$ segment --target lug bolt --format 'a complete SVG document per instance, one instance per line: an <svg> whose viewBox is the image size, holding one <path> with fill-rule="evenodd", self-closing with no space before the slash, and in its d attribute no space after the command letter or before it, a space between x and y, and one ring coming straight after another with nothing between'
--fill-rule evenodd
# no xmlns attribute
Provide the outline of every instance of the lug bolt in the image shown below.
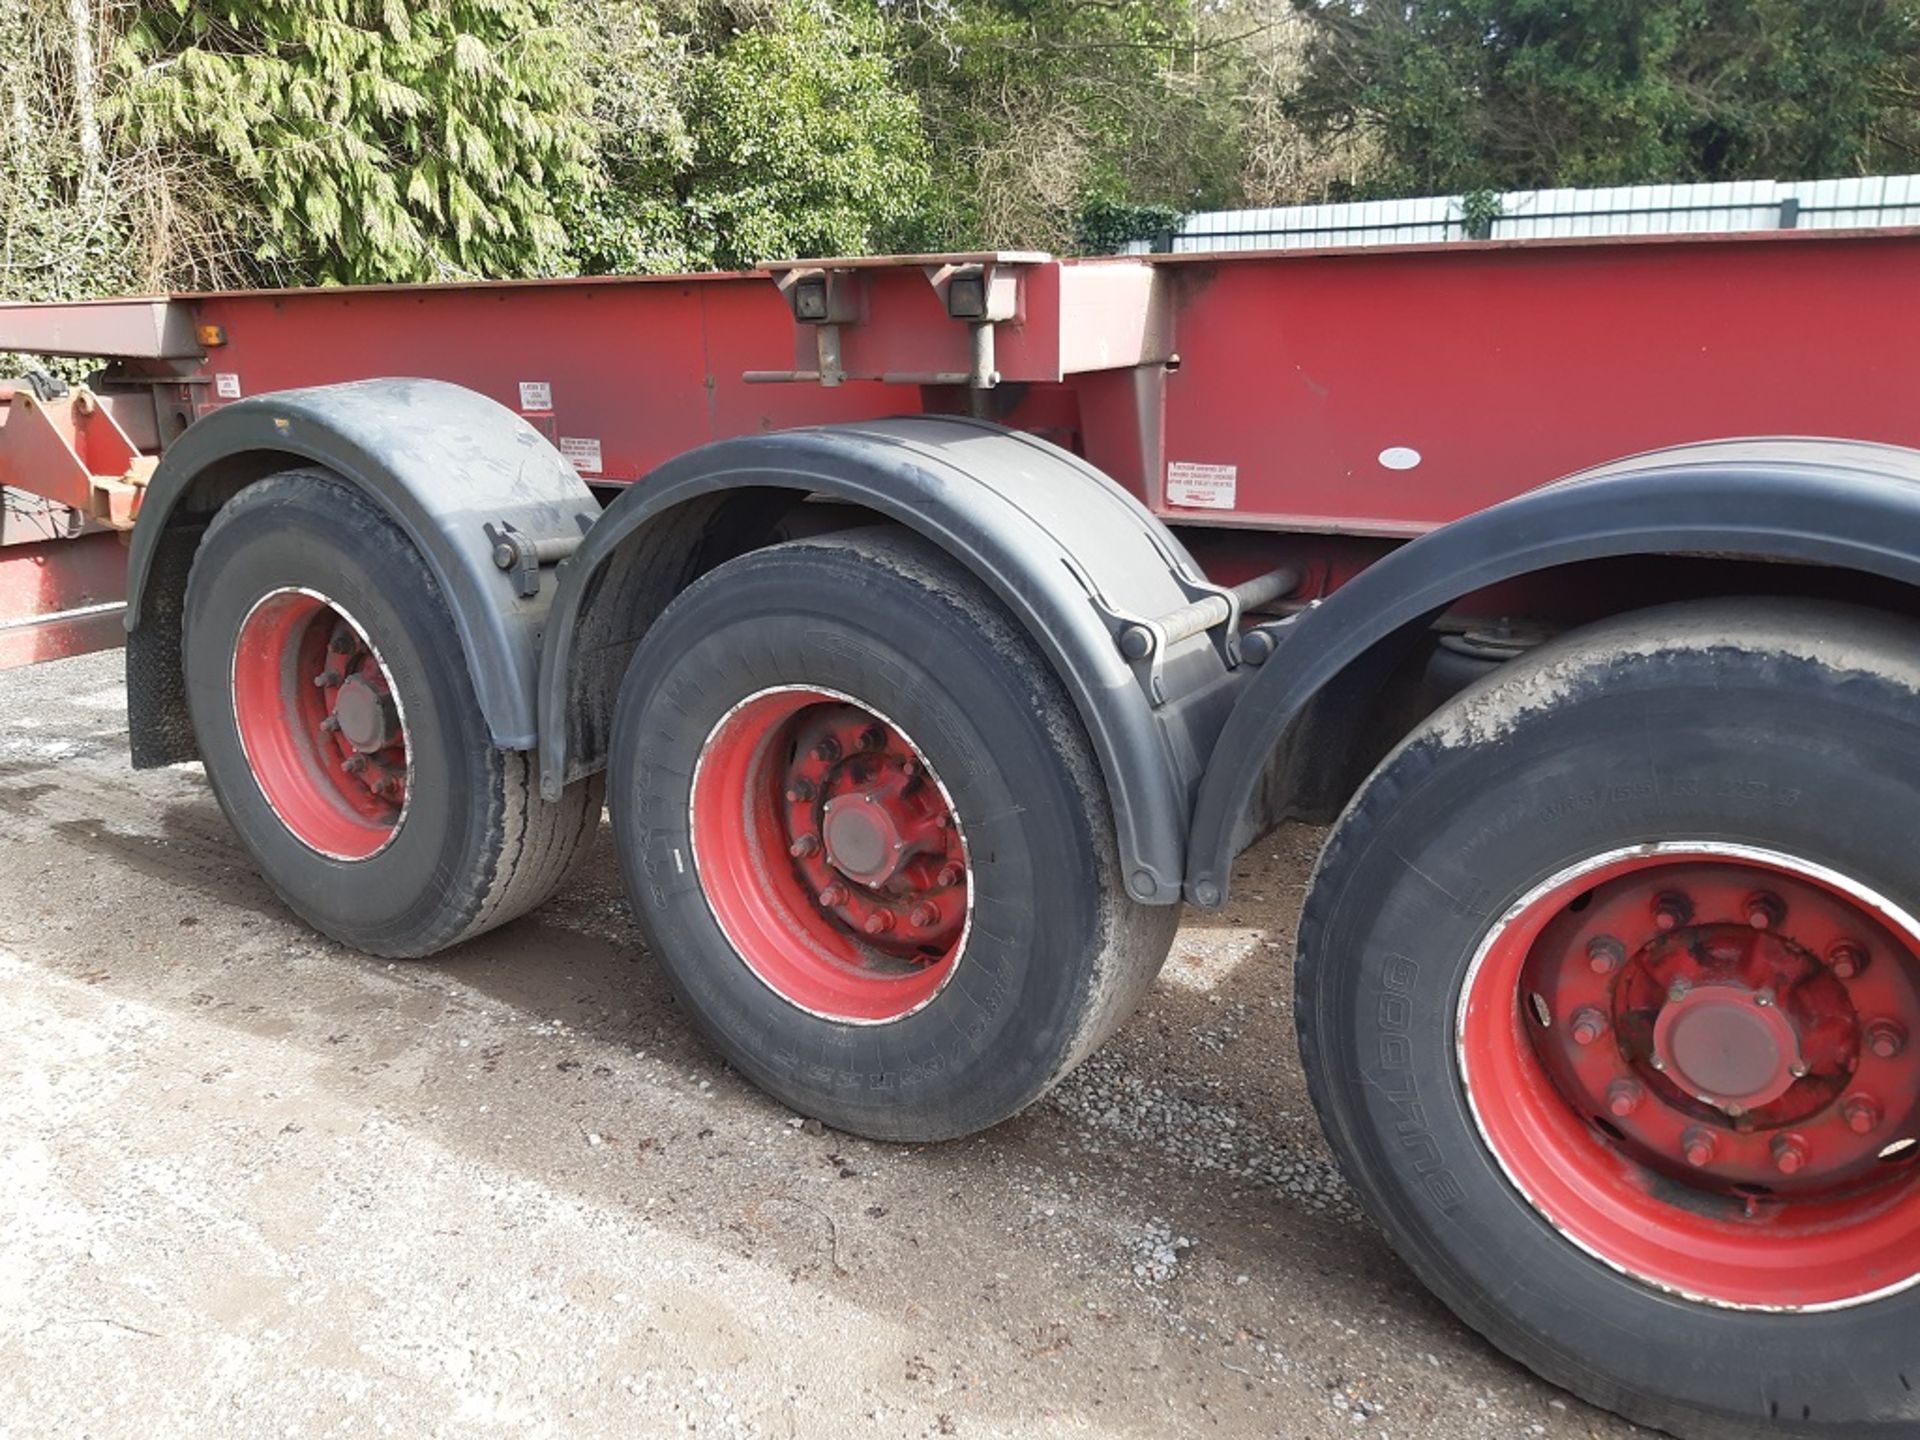
<svg viewBox="0 0 1920 1440"><path fill-rule="evenodd" d="M1793 1134L1781 1134L1773 1140L1771 1148L1776 1168L1784 1174L1794 1174L1804 1167L1808 1158L1808 1150L1805 1142L1800 1136Z"/></svg>
<svg viewBox="0 0 1920 1440"><path fill-rule="evenodd" d="M870 915L863 926L867 934L878 935L891 930L894 925L894 917L890 911L880 910Z"/></svg>
<svg viewBox="0 0 1920 1440"><path fill-rule="evenodd" d="M359 754L354 754L347 757L343 762L343 767L349 774L359 774L366 769L368 762L366 756Z"/></svg>
<svg viewBox="0 0 1920 1440"><path fill-rule="evenodd" d="M819 842L817 837L811 834L802 834L789 846L789 852L792 857L797 859L809 857L819 850Z"/></svg>
<svg viewBox="0 0 1920 1440"><path fill-rule="evenodd" d="M838 760L841 754L841 748L837 739L832 736L827 736L817 743L812 752L815 757L821 761L830 763Z"/></svg>
<svg viewBox="0 0 1920 1440"><path fill-rule="evenodd" d="M1837 941L1830 949L1827 958L1834 976L1844 981L1853 979L1865 969L1867 962L1867 953L1862 947L1850 940Z"/></svg>
<svg viewBox="0 0 1920 1440"><path fill-rule="evenodd" d="M1589 941L1586 950L1590 970L1595 974L1604 976L1613 973L1625 960L1625 949L1621 942L1611 935L1600 935Z"/></svg>
<svg viewBox="0 0 1920 1440"><path fill-rule="evenodd" d="M1863 1094L1856 1094L1843 1101L1842 1115L1849 1129L1855 1133L1864 1135L1872 1131L1880 1124L1882 1116L1878 1103L1870 1096Z"/></svg>
<svg viewBox="0 0 1920 1440"><path fill-rule="evenodd" d="M1663 931L1670 931L1685 925L1691 918L1692 906L1687 897L1677 892L1669 891L1656 896L1652 904L1652 914L1656 927Z"/></svg>
<svg viewBox="0 0 1920 1440"><path fill-rule="evenodd" d="M1606 1033L1607 1025L1605 1017L1596 1009L1588 1007L1577 1012L1572 1020L1571 1033L1576 1043L1584 1046L1593 1044Z"/></svg>
<svg viewBox="0 0 1920 1440"><path fill-rule="evenodd" d="M345 655L351 652L354 648L354 638L349 634L342 631L334 634L329 643L329 648L333 653Z"/></svg>
<svg viewBox="0 0 1920 1440"><path fill-rule="evenodd" d="M331 734L339 730L339 722L336 716L329 714L321 720L319 728L323 734Z"/></svg>
<svg viewBox="0 0 1920 1440"><path fill-rule="evenodd" d="M1637 1110L1645 1098L1645 1088L1636 1081L1625 1077L1614 1081L1608 1086L1607 1099L1609 1112L1616 1117L1625 1118Z"/></svg>
<svg viewBox="0 0 1920 1440"><path fill-rule="evenodd" d="M860 748L870 751L879 749L884 743L884 732L876 725L868 727L862 731L859 737Z"/></svg>
<svg viewBox="0 0 1920 1440"><path fill-rule="evenodd" d="M908 758L901 761L901 770L904 776L911 777L918 773L919 768L915 760Z"/></svg>
<svg viewBox="0 0 1920 1440"><path fill-rule="evenodd" d="M817 792L811 780L802 777L795 779L785 793L785 798L792 803L799 803L812 800Z"/></svg>
<svg viewBox="0 0 1920 1440"><path fill-rule="evenodd" d="M959 884L964 877L964 870L957 862L949 862L941 867L937 876L938 883L942 886L950 888Z"/></svg>
<svg viewBox="0 0 1920 1440"><path fill-rule="evenodd" d="M1889 1019L1876 1019L1868 1024L1866 1031L1867 1046L1874 1055L1882 1059L1891 1059L1899 1055L1904 1048L1907 1038L1906 1030L1897 1022Z"/></svg>
<svg viewBox="0 0 1920 1440"><path fill-rule="evenodd" d="M1779 897L1769 892L1758 892L1747 899L1743 910L1750 927L1760 930L1768 930L1778 927L1785 914L1785 907Z"/></svg>
<svg viewBox="0 0 1920 1440"><path fill-rule="evenodd" d="M1682 1136L1683 1153L1688 1164L1696 1168L1704 1167L1713 1160L1717 1144L1712 1133L1704 1128L1691 1127Z"/></svg>
<svg viewBox="0 0 1920 1440"><path fill-rule="evenodd" d="M850 897L846 888L838 884L830 884L820 892L819 897L820 904L827 908L835 908L845 904Z"/></svg>
<svg viewBox="0 0 1920 1440"><path fill-rule="evenodd" d="M922 929L930 928L938 923L940 916L939 908L931 902L922 902L913 909L910 916L911 924Z"/></svg>
<svg viewBox="0 0 1920 1440"><path fill-rule="evenodd" d="M313 683L317 688L330 688L342 684L343 676L329 669L315 676Z"/></svg>
<svg viewBox="0 0 1920 1440"><path fill-rule="evenodd" d="M399 788L399 784L393 777L383 776L375 781L372 787L376 793L385 796L392 796Z"/></svg>

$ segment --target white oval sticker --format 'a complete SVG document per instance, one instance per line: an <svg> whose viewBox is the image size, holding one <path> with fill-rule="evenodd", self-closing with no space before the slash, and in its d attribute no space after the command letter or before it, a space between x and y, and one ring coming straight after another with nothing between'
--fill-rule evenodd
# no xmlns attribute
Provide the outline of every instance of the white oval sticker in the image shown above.
<svg viewBox="0 0 1920 1440"><path fill-rule="evenodd" d="M1422 457L1418 451L1409 447L1395 446L1387 448L1380 452L1378 460L1383 467L1396 471L1412 469L1421 463Z"/></svg>

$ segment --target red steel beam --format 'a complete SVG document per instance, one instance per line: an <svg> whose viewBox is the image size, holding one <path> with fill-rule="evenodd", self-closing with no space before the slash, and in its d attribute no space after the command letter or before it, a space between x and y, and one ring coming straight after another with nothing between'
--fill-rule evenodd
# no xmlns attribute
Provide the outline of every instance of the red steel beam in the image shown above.
<svg viewBox="0 0 1920 1440"><path fill-rule="evenodd" d="M1658 445L1736 434L1805 433L1920 443L1920 423L1907 393L1920 364L1920 231L1883 230L1480 244L1267 254L1049 261L985 256L1022 274L1020 314L998 327L997 364L1008 383L987 397L988 412L1077 448L1176 523L1389 536L1413 535L1584 465ZM767 429L966 405L964 390L875 383L746 385L746 371L797 368L814 344L766 274L213 295L193 302L197 321L223 327L196 391L212 403L269 389L386 374L429 375L462 383L523 410L596 479L625 482L700 442ZM947 317L927 277L927 256L849 264L864 288L860 320L842 328L842 362L851 375L946 373L965 368L967 327Z"/></svg>
<svg viewBox="0 0 1920 1440"><path fill-rule="evenodd" d="M125 640L122 622L125 594L125 542L119 533L101 531L66 539L0 545L0 669L118 646Z"/></svg>

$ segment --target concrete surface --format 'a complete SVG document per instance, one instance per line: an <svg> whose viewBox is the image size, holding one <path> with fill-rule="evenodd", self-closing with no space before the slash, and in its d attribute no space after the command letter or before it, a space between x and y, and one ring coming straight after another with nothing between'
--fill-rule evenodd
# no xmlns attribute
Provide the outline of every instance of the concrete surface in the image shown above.
<svg viewBox="0 0 1920 1440"><path fill-rule="evenodd" d="M1287 971L1291 930L1318 834L1284 831L1248 855L1232 913L1190 919L1147 1006L1057 1097L987 1136L939 1147L883 1148L803 1124L722 1067L685 1026L627 921L607 837L578 879L542 912L431 963L376 962L318 939L279 907L235 845L195 766L136 775L127 770L117 654L6 673L0 694L0 1433L8 1437L439 1435L874 1437L1616 1437L1633 1429L1552 1390L1494 1353L1423 1292L1354 1209L1309 1113L1292 1047Z"/></svg>

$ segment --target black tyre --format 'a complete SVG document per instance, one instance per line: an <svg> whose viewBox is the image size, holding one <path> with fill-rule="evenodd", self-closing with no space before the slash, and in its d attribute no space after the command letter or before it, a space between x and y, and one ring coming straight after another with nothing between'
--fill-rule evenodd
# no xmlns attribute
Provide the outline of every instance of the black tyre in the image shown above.
<svg viewBox="0 0 1920 1440"><path fill-rule="evenodd" d="M1351 804L1326 850L1301 921L1296 995L1303 1061L1331 1144L1405 1260L1468 1322L1541 1375L1600 1405L1685 1437L1914 1435L1920 1421L1920 1110L1920 882L1910 842L1920 789L1920 628L1851 608L1758 600L1678 606L1626 616L1548 644L1454 699L1381 764Z"/></svg>
<svg viewBox="0 0 1920 1440"><path fill-rule="evenodd" d="M541 799L531 756L495 749L478 706L450 611L431 574L402 532L348 485L320 469L276 474L246 489L215 516L195 556L186 595L183 650L190 709L200 752L218 801L267 879L289 906L316 929L355 948L394 958L425 956L519 916L549 895L590 841L602 810L600 781L577 783L552 804Z"/></svg>
<svg viewBox="0 0 1920 1440"><path fill-rule="evenodd" d="M999 603L949 558L912 536L877 530L775 547L726 563L688 589L646 634L621 688L612 738L610 808L630 900L647 940L695 1019L730 1062L792 1108L844 1130L878 1138L926 1140L965 1134L1008 1117L1048 1090L1128 1014L1162 962L1178 919L1175 909L1138 906L1123 893L1109 805L1084 730L1060 683Z"/></svg>

